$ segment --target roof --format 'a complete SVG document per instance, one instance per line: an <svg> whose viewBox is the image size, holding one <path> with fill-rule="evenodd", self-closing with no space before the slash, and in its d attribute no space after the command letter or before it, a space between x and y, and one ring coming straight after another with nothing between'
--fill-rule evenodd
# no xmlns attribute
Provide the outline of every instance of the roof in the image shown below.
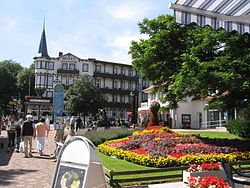
<svg viewBox="0 0 250 188"><path fill-rule="evenodd" d="M250 33L250 0L177 0L176 3L171 3L170 8L174 9L175 18L178 23L185 24L189 24L193 22L197 23L200 26L210 25L215 29L222 27L227 31L235 30L242 34L246 32Z"/></svg>
<svg viewBox="0 0 250 188"><path fill-rule="evenodd" d="M151 86L150 86L142 91L145 93L150 93L154 87L152 84Z"/></svg>
<svg viewBox="0 0 250 188"><path fill-rule="evenodd" d="M38 53L41 54L42 57L49 57L47 49L46 37L45 30L43 27L43 31L41 37L39 48Z"/></svg>

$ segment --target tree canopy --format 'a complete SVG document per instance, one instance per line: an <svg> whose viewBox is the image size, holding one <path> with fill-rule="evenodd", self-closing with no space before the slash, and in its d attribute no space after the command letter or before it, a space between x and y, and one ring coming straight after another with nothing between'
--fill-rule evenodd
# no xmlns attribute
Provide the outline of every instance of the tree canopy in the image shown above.
<svg viewBox="0 0 250 188"><path fill-rule="evenodd" d="M21 65L11 60L5 60L0 62L0 78L1 82L0 87L0 104L4 105L4 106L9 102L12 97L14 97L18 96L17 77L18 73L23 69Z"/></svg>
<svg viewBox="0 0 250 188"><path fill-rule="evenodd" d="M96 87L94 83L94 79L92 77L87 75L82 75L79 79L75 80L74 81L73 85L69 88L66 94L66 106L68 110L72 113L78 114L79 113L83 113L84 115L91 114L95 114L99 111L97 110L105 106L106 100L99 89L99 88Z"/></svg>
<svg viewBox="0 0 250 188"><path fill-rule="evenodd" d="M24 97L30 95L30 96L34 96L36 95L35 88L35 68L33 63L29 68L22 68L24 69L20 71L17 76L17 85L19 89L21 99L24 99Z"/></svg>
<svg viewBox="0 0 250 188"><path fill-rule="evenodd" d="M210 26L200 27L195 24L184 26L176 23L173 17L169 15L163 15L151 20L145 18L139 25L140 33L149 36L138 41L132 41L129 52L132 57L132 65L137 70L154 84L156 90L165 93L164 101L169 101L175 107L177 107L177 103L186 97L192 97L205 98L209 96L213 98L209 105L222 109L243 108L249 105L250 95L250 66L249 62L250 38L249 34L241 35L235 31L226 33L224 29L214 30Z"/></svg>

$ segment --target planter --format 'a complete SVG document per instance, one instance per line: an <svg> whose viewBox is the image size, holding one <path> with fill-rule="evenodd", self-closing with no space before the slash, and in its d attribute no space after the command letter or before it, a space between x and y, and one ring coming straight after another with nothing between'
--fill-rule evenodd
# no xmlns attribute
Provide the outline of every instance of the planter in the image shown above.
<svg viewBox="0 0 250 188"><path fill-rule="evenodd" d="M188 177L192 176L194 177L198 177L198 176L202 178L202 177L209 176L214 176L219 177L225 180L227 180L226 175L222 169L218 170L207 171L193 172L189 172L185 170L183 172L183 182L188 183Z"/></svg>

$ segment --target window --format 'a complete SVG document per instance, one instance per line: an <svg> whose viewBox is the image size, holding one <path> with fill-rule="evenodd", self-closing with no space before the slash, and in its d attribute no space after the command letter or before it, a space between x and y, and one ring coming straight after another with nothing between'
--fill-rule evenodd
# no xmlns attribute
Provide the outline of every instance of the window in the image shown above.
<svg viewBox="0 0 250 188"><path fill-rule="evenodd" d="M53 98L53 92L51 91L47 91L47 95L46 93L47 97L51 98L52 96Z"/></svg>
<svg viewBox="0 0 250 188"><path fill-rule="evenodd" d="M116 88L117 90L118 86L118 81L115 80L114 83L114 88Z"/></svg>
<svg viewBox="0 0 250 188"><path fill-rule="evenodd" d="M37 61L36 64L36 68L39 69L46 69L46 63L48 62L42 61Z"/></svg>
<svg viewBox="0 0 250 188"><path fill-rule="evenodd" d="M144 79L142 81L143 88L145 88L149 87L149 81Z"/></svg>
<svg viewBox="0 0 250 188"><path fill-rule="evenodd" d="M121 84L121 89L125 89L125 83L122 79Z"/></svg>
<svg viewBox="0 0 250 188"><path fill-rule="evenodd" d="M125 103L125 95L121 95L120 97L120 101L121 103Z"/></svg>
<svg viewBox="0 0 250 188"><path fill-rule="evenodd" d="M121 74L124 75L125 75L125 69L123 67L121 70Z"/></svg>
<svg viewBox="0 0 250 188"><path fill-rule="evenodd" d="M48 86L53 86L53 76L48 75Z"/></svg>
<svg viewBox="0 0 250 188"><path fill-rule="evenodd" d="M82 66L82 72L88 72L89 65L85 63L83 63Z"/></svg>
<svg viewBox="0 0 250 188"><path fill-rule="evenodd" d="M133 90L133 84L130 80L128 83L128 88L129 90Z"/></svg>
<svg viewBox="0 0 250 188"><path fill-rule="evenodd" d="M128 76L133 76L133 72L130 68L128 71Z"/></svg>
<svg viewBox="0 0 250 188"><path fill-rule="evenodd" d="M62 80L61 81L63 85L66 85L67 81L67 77L66 76L62 76L61 78Z"/></svg>
<svg viewBox="0 0 250 188"><path fill-rule="evenodd" d="M47 69L50 70L54 70L54 62L49 62L47 63L48 65Z"/></svg>
<svg viewBox="0 0 250 188"><path fill-rule="evenodd" d="M76 70L76 65L72 63L70 63L69 66L69 70Z"/></svg>
<svg viewBox="0 0 250 188"><path fill-rule="evenodd" d="M191 114L182 114L182 124L184 128L189 128L191 124Z"/></svg>
<svg viewBox="0 0 250 188"><path fill-rule="evenodd" d="M132 90L132 84L130 80L128 83L128 89L131 90Z"/></svg>
<svg viewBox="0 0 250 188"><path fill-rule="evenodd" d="M114 71L113 69L114 74L118 74L118 68L116 67L114 67Z"/></svg>
<svg viewBox="0 0 250 188"><path fill-rule="evenodd" d="M102 80L98 79L96 81L96 87L101 88L101 81Z"/></svg>
<svg viewBox="0 0 250 188"><path fill-rule="evenodd" d="M40 83L40 75L38 75L35 77L35 81L36 85L39 85Z"/></svg>
<svg viewBox="0 0 250 188"><path fill-rule="evenodd" d="M69 85L72 85L73 83L73 79L74 81L73 77L69 77Z"/></svg>
<svg viewBox="0 0 250 188"><path fill-rule="evenodd" d="M96 65L96 72L101 72L101 65Z"/></svg>
<svg viewBox="0 0 250 188"><path fill-rule="evenodd" d="M41 75L40 78L40 83L41 85L45 85L46 81L46 76L45 75Z"/></svg>
<svg viewBox="0 0 250 188"><path fill-rule="evenodd" d="M115 95L114 93L113 98L113 102L117 102L117 98L118 98L116 93Z"/></svg>
<svg viewBox="0 0 250 188"><path fill-rule="evenodd" d="M68 64L67 63L63 63L62 66L63 71L64 70L68 70Z"/></svg>

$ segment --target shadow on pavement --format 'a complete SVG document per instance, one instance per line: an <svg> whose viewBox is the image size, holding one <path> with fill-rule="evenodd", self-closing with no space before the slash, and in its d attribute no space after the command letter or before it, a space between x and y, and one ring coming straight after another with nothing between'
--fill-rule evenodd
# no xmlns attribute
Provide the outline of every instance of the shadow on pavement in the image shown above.
<svg viewBox="0 0 250 188"><path fill-rule="evenodd" d="M8 145L7 137L1 135L0 138L0 143L4 144L3 145L3 149L1 146L0 149L0 166L3 166L8 165L10 160L13 153L13 151L7 152L7 143Z"/></svg>
<svg viewBox="0 0 250 188"><path fill-rule="evenodd" d="M20 175L30 173L38 171L36 170L26 170L20 169L17 169L13 170L0 170L0 187L4 186L8 186L12 184L16 184L18 182L12 181L16 179L15 177Z"/></svg>

